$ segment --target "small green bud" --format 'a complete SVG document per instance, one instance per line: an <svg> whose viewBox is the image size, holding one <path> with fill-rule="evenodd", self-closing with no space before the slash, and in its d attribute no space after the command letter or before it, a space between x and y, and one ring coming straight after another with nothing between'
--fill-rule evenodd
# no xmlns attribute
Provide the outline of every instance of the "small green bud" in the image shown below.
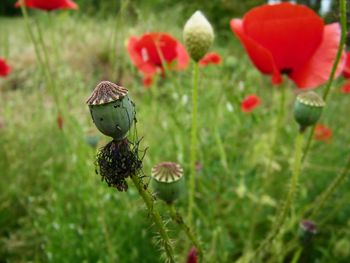
<svg viewBox="0 0 350 263"><path fill-rule="evenodd" d="M183 169L179 164L172 162L162 162L152 168L151 176L152 176L151 180L151 184L152 188L157 196L157 197L170 204L180 197L183 192L184 187Z"/></svg>
<svg viewBox="0 0 350 263"><path fill-rule="evenodd" d="M89 105L91 116L96 126L100 131L102 133L113 138L113 139L118 141L124 138L127 134L133 123L135 115L135 111L133 102L130 99L128 95L128 90L113 83L108 81L103 81L96 86L96 87L89 98L87 100L87 104Z"/></svg>
<svg viewBox="0 0 350 263"><path fill-rule="evenodd" d="M323 107L325 106L325 102L323 100L317 93L310 91L309 92L305 92L298 95L294 106L294 115L295 119L298 123L300 125L301 129L304 129L309 126L316 124L320 117L322 112Z"/></svg>
<svg viewBox="0 0 350 263"><path fill-rule="evenodd" d="M214 38L214 34L212 26L206 18L200 11L196 11L186 23L184 27L183 36L186 48L190 55L193 60L197 62L207 53L213 42Z"/></svg>

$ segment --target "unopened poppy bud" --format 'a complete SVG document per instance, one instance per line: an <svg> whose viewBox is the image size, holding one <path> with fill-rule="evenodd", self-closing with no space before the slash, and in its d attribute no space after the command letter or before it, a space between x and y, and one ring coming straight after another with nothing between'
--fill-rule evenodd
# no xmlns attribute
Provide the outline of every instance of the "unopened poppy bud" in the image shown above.
<svg viewBox="0 0 350 263"><path fill-rule="evenodd" d="M133 102L130 99L128 95L128 90L113 83L108 81L103 81L98 84L87 101L93 121L96 126L100 131L102 133L113 138L114 140L118 141L124 138L127 134L133 123L135 115L135 111Z"/></svg>
<svg viewBox="0 0 350 263"><path fill-rule="evenodd" d="M301 128L301 130L303 130L307 127L316 124L320 117L322 112L323 107L325 106L325 102L323 100L317 93L310 91L309 92L305 92L298 95L294 106L294 116L296 121L297 121Z"/></svg>
<svg viewBox="0 0 350 263"><path fill-rule="evenodd" d="M303 244L308 244L317 233L318 232L316 224L312 221L308 220L303 220L300 222L298 234L300 242Z"/></svg>
<svg viewBox="0 0 350 263"><path fill-rule="evenodd" d="M206 18L200 11L196 11L186 23L184 27L183 35L186 48L190 55L193 60L197 62L207 53L213 42L214 38L214 34L212 26Z"/></svg>
<svg viewBox="0 0 350 263"><path fill-rule="evenodd" d="M152 188L157 196L157 197L170 204L180 197L183 191L184 185L183 171L182 167L178 164L173 162L162 162L152 168L151 177L152 175L151 184Z"/></svg>

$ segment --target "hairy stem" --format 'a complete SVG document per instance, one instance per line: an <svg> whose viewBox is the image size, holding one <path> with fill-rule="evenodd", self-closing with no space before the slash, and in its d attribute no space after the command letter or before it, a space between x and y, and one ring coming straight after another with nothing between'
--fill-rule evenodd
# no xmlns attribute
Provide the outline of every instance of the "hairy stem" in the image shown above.
<svg viewBox="0 0 350 263"><path fill-rule="evenodd" d="M132 175L131 178L139 193L143 199L146 205L150 215L153 220L155 225L157 228L159 233L162 240L162 244L163 246L168 259L170 263L175 263L173 248L169 237L165 226L158 211L154 205L154 202L152 196L148 190L145 187L140 178L137 177L137 175Z"/></svg>
<svg viewBox="0 0 350 263"><path fill-rule="evenodd" d="M297 191L297 188L300 175L301 167L302 153L302 149L304 138L304 132L299 132L295 142L294 163L293 165L292 176L290 180L290 183L288 192L282 208L279 213L277 217L277 221L274 228L265 240L261 244L254 255L264 250L277 236L280 232L284 224L290 210L293 206L294 197Z"/></svg>
<svg viewBox="0 0 350 263"><path fill-rule="evenodd" d="M198 86L199 68L198 63L194 63L193 74L192 97L192 115L191 134L191 138L190 161L190 165L189 188L189 192L188 215L188 222L191 226L192 220L194 203L195 187L196 166L197 156L197 126L198 104Z"/></svg>
<svg viewBox="0 0 350 263"><path fill-rule="evenodd" d="M331 196L336 190L338 187L344 180L348 174L350 170L350 158L349 158L347 163L343 170L331 183L319 196L316 200L310 216L311 217L312 217L316 216L323 206Z"/></svg>
<svg viewBox="0 0 350 263"><path fill-rule="evenodd" d="M183 218L181 214L178 212L176 210L173 204L169 204L168 206L170 217L171 215L172 220L178 224L185 233L190 240L192 241L193 245L197 248L200 259L203 255L203 250L196 236L190 227L185 223Z"/></svg>
<svg viewBox="0 0 350 263"><path fill-rule="evenodd" d="M346 0L340 0L339 3L340 16L341 32L341 38L334 63L330 74L329 79L326 85L325 92L324 90L323 97L324 101L326 101L328 97L333 81L334 80L336 71L341 58L346 40L347 30L347 14L346 16L347 5ZM308 137L306 145L304 152L302 161L304 161L306 158L310 148L315 130L315 125L314 125Z"/></svg>

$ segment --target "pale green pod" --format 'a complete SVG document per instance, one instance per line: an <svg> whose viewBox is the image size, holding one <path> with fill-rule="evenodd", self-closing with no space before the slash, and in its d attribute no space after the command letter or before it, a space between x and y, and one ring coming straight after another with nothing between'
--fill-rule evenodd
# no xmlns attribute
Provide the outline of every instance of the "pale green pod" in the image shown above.
<svg viewBox="0 0 350 263"><path fill-rule="evenodd" d="M320 117L322 112L323 107L325 106L325 102L323 100L317 93L310 91L309 92L305 92L298 95L294 106L294 115L295 119L302 128L305 128L312 125L316 124Z"/></svg>
<svg viewBox="0 0 350 263"><path fill-rule="evenodd" d="M135 112L134 105L128 95L128 90L108 81L103 81L96 87L90 97L88 98L87 103L89 106L92 119L94 123L101 133L111 137L117 141L125 138L133 123L135 116Z"/></svg>
<svg viewBox="0 0 350 263"><path fill-rule="evenodd" d="M214 40L214 32L212 26L206 18L200 11L196 11L186 23L183 32L183 36L186 48L192 59L197 62L207 53L212 44Z"/></svg>
<svg viewBox="0 0 350 263"><path fill-rule="evenodd" d="M182 167L178 164L173 162L162 162L152 168L151 179L151 186L157 197L170 204L179 198L184 192L185 184L183 175L183 171Z"/></svg>

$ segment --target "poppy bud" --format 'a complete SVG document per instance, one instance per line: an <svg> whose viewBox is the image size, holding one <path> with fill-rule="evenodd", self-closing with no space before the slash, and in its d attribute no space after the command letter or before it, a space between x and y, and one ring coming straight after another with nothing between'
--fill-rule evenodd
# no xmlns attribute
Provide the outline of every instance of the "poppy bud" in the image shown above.
<svg viewBox="0 0 350 263"><path fill-rule="evenodd" d="M169 204L173 202L182 194L184 186L183 171L182 167L178 164L173 162L162 162L152 168L151 174L152 178L151 181L151 185L156 195L161 199Z"/></svg>
<svg viewBox="0 0 350 263"><path fill-rule="evenodd" d="M213 42L214 38L214 34L212 26L206 18L200 11L196 11L186 23L184 27L183 35L186 47L192 59L198 62L208 51Z"/></svg>
<svg viewBox="0 0 350 263"><path fill-rule="evenodd" d="M294 116L296 121L297 121L303 131L306 127L316 124L320 117L322 112L322 108L325 106L325 102L323 100L317 93L310 91L309 92L305 92L298 95L294 106Z"/></svg>
<svg viewBox="0 0 350 263"><path fill-rule="evenodd" d="M135 114L134 104L130 99L128 95L128 90L113 83L108 81L103 81L98 84L87 101L93 121L96 126L100 131L102 133L113 138L114 140L118 141L124 138L131 127L134 120Z"/></svg>
<svg viewBox="0 0 350 263"><path fill-rule="evenodd" d="M306 244L310 243L315 235L317 234L318 230L316 225L313 221L307 220L303 220L300 222L298 236L299 236L299 240L302 244Z"/></svg>

